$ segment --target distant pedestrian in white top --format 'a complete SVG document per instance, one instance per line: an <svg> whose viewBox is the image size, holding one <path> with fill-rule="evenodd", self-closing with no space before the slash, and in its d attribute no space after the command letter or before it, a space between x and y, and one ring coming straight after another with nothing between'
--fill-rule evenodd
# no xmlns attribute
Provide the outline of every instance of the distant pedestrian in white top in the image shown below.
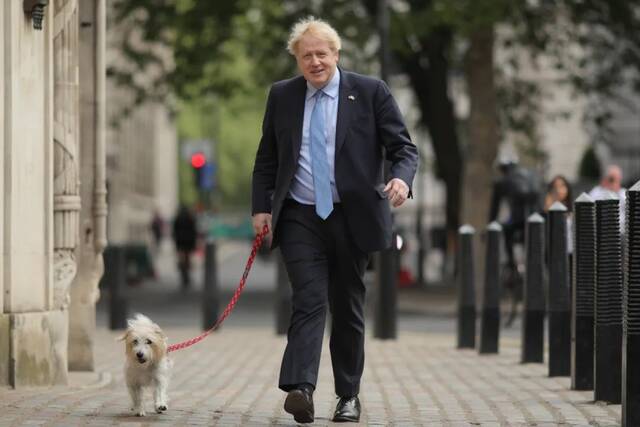
<svg viewBox="0 0 640 427"><path fill-rule="evenodd" d="M607 168L606 173L601 180L600 184L592 189L588 194L595 200L602 199L605 195L612 192L619 198L620 220L620 227L621 233L624 233L625 221L626 189L622 187L622 171L620 167L616 165L612 165Z"/></svg>

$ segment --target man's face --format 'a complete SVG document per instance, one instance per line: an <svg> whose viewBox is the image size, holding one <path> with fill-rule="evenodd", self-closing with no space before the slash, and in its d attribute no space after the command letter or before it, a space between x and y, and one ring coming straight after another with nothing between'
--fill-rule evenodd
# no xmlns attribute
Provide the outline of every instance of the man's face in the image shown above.
<svg viewBox="0 0 640 427"><path fill-rule="evenodd" d="M299 68L306 80L316 88L322 88L328 83L335 73L339 57L339 53L331 49L328 41L307 34L302 37L297 45L296 54L296 60Z"/></svg>
<svg viewBox="0 0 640 427"><path fill-rule="evenodd" d="M616 192L620 190L621 186L622 176L621 170L616 167L611 167L608 171L603 181L604 181L602 185L603 187Z"/></svg>

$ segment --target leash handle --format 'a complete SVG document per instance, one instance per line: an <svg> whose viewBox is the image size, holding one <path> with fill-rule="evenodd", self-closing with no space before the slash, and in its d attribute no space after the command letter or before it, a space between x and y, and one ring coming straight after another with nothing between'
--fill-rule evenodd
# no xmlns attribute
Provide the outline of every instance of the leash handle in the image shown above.
<svg viewBox="0 0 640 427"><path fill-rule="evenodd" d="M211 328L205 331L200 335L188 340L168 346L167 352L171 352L189 347L201 341L219 327L229 315L235 306L244 288L249 273L258 251L263 242L264 237L269 233L269 226L265 224L262 231L254 238L251 252L246 264L242 277L234 294L224 311Z"/></svg>

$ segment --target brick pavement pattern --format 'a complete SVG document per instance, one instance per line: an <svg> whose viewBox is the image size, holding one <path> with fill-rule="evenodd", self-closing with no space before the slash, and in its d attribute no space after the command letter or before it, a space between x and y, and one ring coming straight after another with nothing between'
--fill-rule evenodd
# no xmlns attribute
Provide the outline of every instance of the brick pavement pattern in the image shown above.
<svg viewBox="0 0 640 427"><path fill-rule="evenodd" d="M519 346L516 340L502 340L501 355L480 356L472 350L455 350L452 334L402 332L398 341L380 341L367 338L366 363L361 393L363 414L360 425L439 426L617 426L620 419L620 405L605 405L592 402L592 392L569 391L569 378L548 378L546 364L519 364ZM286 339L274 335L272 327L259 328L224 328L196 346L170 354L175 362L169 391L169 411L161 416L153 413L144 418L131 417L128 396L122 378L123 347L114 340L118 334L100 328L96 353L98 370L110 374L111 380L107 385L77 386L19 390L0 389L0 426L154 426L209 425L220 426L295 425L295 421L282 408L285 394L277 389L277 375ZM319 383L314 398L316 410L316 425L329 425L336 401L333 391L330 359L325 342ZM198 333L195 329L176 328L166 331L173 343ZM147 409L153 409L149 395Z"/></svg>

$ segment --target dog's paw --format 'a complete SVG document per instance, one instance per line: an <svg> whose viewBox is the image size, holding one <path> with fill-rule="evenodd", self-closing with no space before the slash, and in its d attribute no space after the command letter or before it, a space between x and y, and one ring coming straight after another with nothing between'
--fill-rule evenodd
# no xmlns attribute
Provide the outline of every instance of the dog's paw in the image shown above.
<svg viewBox="0 0 640 427"><path fill-rule="evenodd" d="M156 406L156 412L159 413L159 414L164 412L167 411L168 408L166 404L161 404Z"/></svg>
<svg viewBox="0 0 640 427"><path fill-rule="evenodd" d="M146 413L144 409L137 409L133 408L132 410L137 417L142 417L146 416Z"/></svg>

